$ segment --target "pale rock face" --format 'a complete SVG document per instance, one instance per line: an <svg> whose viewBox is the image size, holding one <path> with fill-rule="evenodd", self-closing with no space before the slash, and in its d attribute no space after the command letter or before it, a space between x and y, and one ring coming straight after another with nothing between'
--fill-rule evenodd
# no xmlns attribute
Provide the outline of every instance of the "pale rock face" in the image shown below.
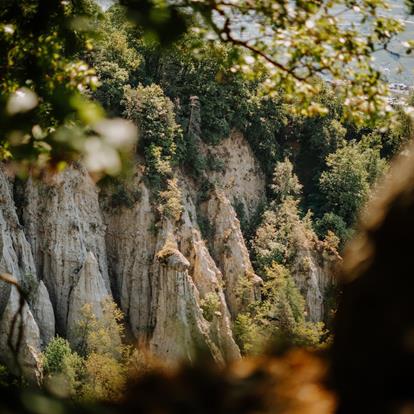
<svg viewBox="0 0 414 414"><path fill-rule="evenodd" d="M225 292L228 306L232 316L234 318L241 312L245 311L250 304L256 301L260 300L260 288L262 284L262 280L254 272L236 214L230 202L221 191L214 191L209 199L203 206L203 210L205 214L209 218L214 231L214 236L211 241L212 253L215 260L222 273L225 284Z"/></svg>
<svg viewBox="0 0 414 414"><path fill-rule="evenodd" d="M250 304L260 299L261 279L254 273L233 205L242 203L248 220L265 197L265 178L248 144L241 134L233 134L209 151L224 162L224 172L213 172L211 178L217 188L201 206L196 207L196 187L188 177L176 171L182 198L183 212L176 222L160 217L149 190L145 184L141 166L137 165L137 173L127 185L141 195L130 205L106 209L104 191L99 205L98 188L82 168L72 167L44 183L28 180L25 189L26 202L22 209L24 228L19 223L9 180L0 168L0 271L12 274L20 283L36 287L25 306L23 318L26 322L25 344L19 356L26 365L38 368L37 354L57 332L77 345L77 328L84 304L90 304L97 317L102 316L102 303L112 292L126 316L130 333L137 340L141 340L160 357L173 362L183 359L193 359L198 348L207 349L218 363L241 357L231 329L232 320ZM322 259L312 246L303 246L297 266L292 272L297 284L305 295L310 320L321 320L323 315L323 294L329 280L330 262ZM18 300L9 285L0 282L0 354L10 357L5 345L7 331ZM207 242L201 237L197 214L201 213L210 223L215 235ZM206 304L212 297L214 309L207 314ZM303 257L309 266L303 270ZM13 368L14 362L11 358L8 362Z"/></svg>
<svg viewBox="0 0 414 414"><path fill-rule="evenodd" d="M325 314L324 299L326 294L326 290L329 286L334 284L334 276L336 272L336 268L340 260L338 255L329 254L322 249L318 248L319 241L312 240L313 248L309 246L303 246L296 259L296 264L292 270L292 275L296 284L305 298L306 308L309 320L313 322L318 322L324 320Z"/></svg>
<svg viewBox="0 0 414 414"><path fill-rule="evenodd" d="M158 270L155 275L158 293L155 299L156 305L155 326L150 343L150 349L157 355L167 358L171 363L186 359L192 361L196 355L197 349L208 349L216 362L224 362L220 352L209 337L209 324L203 317L203 313L197 302L198 292L188 272L190 264L178 249L176 244L173 240L173 236L169 234L165 243L156 256Z"/></svg>
<svg viewBox="0 0 414 414"><path fill-rule="evenodd" d="M195 207L188 192L184 191L183 198L184 210L181 219L178 233L180 237L179 242L180 249L188 259L190 263L190 267L189 272L195 284L201 300L205 300L208 295L214 294L218 299L219 305L210 324L210 335L216 345L220 350L225 360L230 361L240 357L240 352L232 336L231 323L230 315L223 287L224 285L223 276L210 254L205 242L201 237L197 222L197 212ZM185 184L181 186L185 190Z"/></svg>
<svg viewBox="0 0 414 414"><path fill-rule="evenodd" d="M78 325L83 316L82 312L83 308L86 304L90 305L92 313L99 319L103 316L103 301L109 297L109 293L106 287L103 279L96 259L92 252L88 252L79 274L79 278L76 285L70 294L69 309L66 335L71 345L75 347L79 344Z"/></svg>
<svg viewBox="0 0 414 414"><path fill-rule="evenodd" d="M20 315L16 315L20 306L20 296L17 290L8 283L0 282L0 354L9 368L17 375L20 371L29 381L38 382L40 375L40 362L39 357L41 350L41 346L46 344L54 334L54 315L47 290L42 282L38 280L30 245L26 239L23 229L19 222L12 194L11 184L2 167L0 169L0 272L9 274L25 289L29 290L30 304L24 303ZM15 348L17 344L21 322L23 322L21 342L16 360L7 342L10 340ZM11 332L14 318L15 320L15 329ZM39 325L43 331L40 335Z"/></svg>
<svg viewBox="0 0 414 414"><path fill-rule="evenodd" d="M12 275L15 279L21 283L26 278L32 278L36 280L36 271L29 243L27 241L17 216L9 181L4 171L0 167L0 273L7 273ZM0 282L0 316L3 311L9 299L10 291L10 286L3 282Z"/></svg>
<svg viewBox="0 0 414 414"><path fill-rule="evenodd" d="M104 210L105 223L107 227L106 240L110 275L114 288L114 295L118 298L121 308L124 312L133 336L137 339L147 339L150 330L152 289L151 282L152 267L154 262L156 239L154 234L155 216L151 204L149 191L142 181L142 174L137 174L132 185L140 191L142 198L131 208L121 207L114 210Z"/></svg>
<svg viewBox="0 0 414 414"><path fill-rule="evenodd" d="M97 260L100 272L108 292L110 288L107 266L104 227L99 207L97 188L91 179L83 169L71 167L54 177L47 183L40 183L29 180L26 190L28 202L23 214L26 233L32 248L39 277L44 281L55 311L57 332L64 336L66 332L66 324L69 310L68 306L70 293L77 283L80 277L79 273L86 259L88 252L92 252Z"/></svg>
<svg viewBox="0 0 414 414"><path fill-rule="evenodd" d="M239 132L233 131L229 137L223 140L216 146L209 150L214 157L219 159L224 163L224 168L223 172L212 172L208 174L210 178L227 197L234 206L237 203L242 203L246 217L249 221L260 205L265 200L266 184L265 177L260 165L256 159L250 146L244 136ZM204 143L204 153L208 152L207 148Z"/></svg>
<svg viewBox="0 0 414 414"><path fill-rule="evenodd" d="M0 321L0 354L4 362L15 375L21 374L32 383L39 383L41 376L41 364L40 360L41 342L39 329L33 316L26 301L20 309L20 296L15 287L13 287L10 293L9 300ZM21 339L19 342L20 330L21 332ZM9 343L10 342L13 349L10 348Z"/></svg>
<svg viewBox="0 0 414 414"><path fill-rule="evenodd" d="M110 275L118 281L117 287L122 310L126 313L132 333L137 340L149 341L153 350L160 354L164 349L173 359L193 355L196 341L200 342L212 350L218 360L229 360L240 357L240 353L232 335L230 319L222 287L222 275L211 257L198 229L196 210L184 181L179 183L184 193L182 198L183 212L181 219L176 223L166 220L156 223L155 209L151 205L149 192L142 180L141 174L135 176L135 188L139 188L142 197L133 206L105 212L105 221L107 225L107 240ZM205 321L199 304L207 294L212 292L217 293L220 303L217 315L212 322ZM158 252L162 251L169 237L171 238L176 250L166 265L161 266L156 256ZM181 312L183 320L173 322L178 324L174 330L165 313L166 309L170 312ZM179 340L185 327L190 325L195 329L189 337L186 333L183 344ZM177 340L176 334L161 334L164 323L166 328L181 332ZM166 284L166 274L173 274L174 286ZM178 349L181 344L186 349L182 352ZM184 266L177 274L177 266ZM174 259L179 261L173 266ZM178 294L172 289L179 289ZM170 319L177 319L170 314ZM195 337L191 340L193 333Z"/></svg>
<svg viewBox="0 0 414 414"><path fill-rule="evenodd" d="M36 290L32 296L33 297L30 303L31 308L35 319L38 325L40 332L42 345L43 349L50 341L55 335L55 321L54 312L49 296L49 294L46 287L41 280L38 285Z"/></svg>

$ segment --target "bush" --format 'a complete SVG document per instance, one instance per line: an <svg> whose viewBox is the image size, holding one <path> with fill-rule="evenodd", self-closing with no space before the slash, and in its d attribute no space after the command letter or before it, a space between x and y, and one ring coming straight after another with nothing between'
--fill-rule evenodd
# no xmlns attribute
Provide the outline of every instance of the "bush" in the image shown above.
<svg viewBox="0 0 414 414"><path fill-rule="evenodd" d="M322 328L323 324L317 324L305 321L305 302L291 275L287 268L278 264L274 263L266 269L263 291L264 301L259 306L256 318L267 327L268 335L270 339L281 339L294 345L309 346L318 346L323 332Z"/></svg>
<svg viewBox="0 0 414 414"><path fill-rule="evenodd" d="M276 201L280 202L289 197L296 198L300 196L302 190L302 186L293 171L293 166L289 159L285 157L284 161L276 163L273 173L273 178L271 188Z"/></svg>
<svg viewBox="0 0 414 414"><path fill-rule="evenodd" d="M54 338L48 345L43 354L43 364L46 384L50 390L62 395L70 396L76 400L99 401L112 401L120 399L126 384L129 366L131 361L132 349L124 344L125 336L122 323L123 315L114 302L108 298L102 302L102 317L98 319L93 313L91 305L87 304L82 308L82 316L78 324L79 338L80 336L79 354L72 350L67 340L59 337Z"/></svg>
<svg viewBox="0 0 414 414"><path fill-rule="evenodd" d="M64 362L65 358L72 353L72 350L69 343L66 339L59 337L54 337L49 343L43 353L43 366L44 374L49 375L60 373L62 373L64 368Z"/></svg>
<svg viewBox="0 0 414 414"><path fill-rule="evenodd" d="M326 160L327 170L322 173L319 180L319 187L322 195L325 201L325 209L339 216L349 226L353 224L358 213L368 197L369 191L383 173L385 169L385 161L380 158L380 153L379 148L372 147L372 143L368 137L358 144L354 142L347 144L328 156Z"/></svg>
<svg viewBox="0 0 414 414"><path fill-rule="evenodd" d="M287 264L292 262L297 252L297 244L302 241L297 239L301 235L306 236L306 230L299 216L298 209L298 202L289 197L280 204L273 203L269 209L265 211L262 217L262 222L256 232L252 245L256 264L259 270L271 265L274 261L281 264Z"/></svg>
<svg viewBox="0 0 414 414"><path fill-rule="evenodd" d="M320 238L323 238L327 236L329 232L332 232L339 237L342 245L350 237L351 231L343 219L335 213L329 212L330 213L325 213L321 219L316 220L315 225L316 231Z"/></svg>
<svg viewBox="0 0 414 414"><path fill-rule="evenodd" d="M81 386L84 373L84 359L72 350L67 340L60 337L55 337L48 345L42 355L44 378L46 385L52 390L56 392L60 395L65 395L77 398Z"/></svg>
<svg viewBox="0 0 414 414"><path fill-rule="evenodd" d="M206 294L204 298L202 298L200 302L200 306L203 312L203 315L206 320L210 322L214 319L215 316L221 317L220 309L221 303L220 304L220 299L217 294L218 293L212 292L210 292Z"/></svg>
<svg viewBox="0 0 414 414"><path fill-rule="evenodd" d="M116 401L121 398L126 385L127 375L127 368L126 364L122 363L107 353L101 353L93 352L87 356L85 363L85 382L82 388L82 399L89 401Z"/></svg>
<svg viewBox="0 0 414 414"><path fill-rule="evenodd" d="M254 355L259 354L262 349L264 339L262 334L260 330L260 326L249 313L243 313L238 315L233 325L233 332L235 340L239 347L243 355Z"/></svg>
<svg viewBox="0 0 414 414"><path fill-rule="evenodd" d="M262 290L262 301L251 306L251 310L247 313L238 315L233 328L236 340L243 353L256 353L261 350L262 345L273 342L277 346L284 346L289 345L311 347L316 347L320 346L322 336L325 334L322 323L313 323L305 320L305 302L288 269L280 264L274 263L264 270L264 284Z"/></svg>
<svg viewBox="0 0 414 414"><path fill-rule="evenodd" d="M175 221L178 221L181 217L183 209L181 198L182 198L180 189L179 188L176 179L168 179L167 182L167 190L159 192L159 196L161 203L158 209L162 215L170 218Z"/></svg>

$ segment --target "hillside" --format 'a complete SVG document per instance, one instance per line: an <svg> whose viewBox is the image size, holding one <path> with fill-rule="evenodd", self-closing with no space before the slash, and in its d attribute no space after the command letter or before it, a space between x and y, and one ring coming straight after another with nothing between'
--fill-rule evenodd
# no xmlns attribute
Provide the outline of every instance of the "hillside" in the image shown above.
<svg viewBox="0 0 414 414"><path fill-rule="evenodd" d="M194 359L199 349L206 350L219 364L261 351L263 344L275 338L299 346L318 348L329 344L331 320L336 308L336 275L341 264L342 249L352 235L359 214L394 157L409 140L412 130L411 119L398 107L394 118L364 126L343 117L346 106L322 80L319 101L328 107L327 114L311 117L293 112L296 103L281 93L266 97L259 93L256 80L249 80L232 70L230 56L234 51L228 46L204 44L190 33L167 50L144 38L139 30L130 25L122 9L116 6L109 8L99 22L99 44L82 56L95 69L101 85L88 93L98 100L111 116L131 120L139 129L139 139L121 176L103 178L89 174L83 164L75 162L59 174L19 179L5 162L0 171L1 272L12 274L24 291L26 300L22 303L15 287L1 281L0 306L0 357L13 374L18 375L20 365L26 376L37 382L42 376L41 356L56 335L68 339L71 349L86 358L84 339L80 332L88 308L92 319L107 321L107 300L117 303L124 316L126 335L118 340L141 346L169 364ZM13 328L18 307L23 326L20 337ZM9 343L9 332L15 345L19 342L17 361ZM195 56L187 54L189 44L198 46Z"/></svg>

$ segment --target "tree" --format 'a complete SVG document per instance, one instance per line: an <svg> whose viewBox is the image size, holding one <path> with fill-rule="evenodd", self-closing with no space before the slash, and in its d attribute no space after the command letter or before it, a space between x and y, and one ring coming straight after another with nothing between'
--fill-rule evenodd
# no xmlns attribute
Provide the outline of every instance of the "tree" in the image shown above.
<svg viewBox="0 0 414 414"><path fill-rule="evenodd" d="M79 330L82 334L83 342L81 346L85 369L84 376L79 393L79 398L89 401L115 401L122 397L122 393L126 384L129 362L131 355L131 348L124 344L125 338L125 330L123 324L123 314L114 302L109 298L102 301L102 317L98 318L93 314L91 305L85 305L82 310L82 317L79 323Z"/></svg>
<svg viewBox="0 0 414 414"><path fill-rule="evenodd" d="M370 188L374 185L383 174L385 167L385 161L380 158L380 153L379 148L367 146L367 138L358 144L354 142L347 144L328 156L326 160L327 170L321 174L319 182L320 190L324 198L326 210L335 214L340 217L349 226L353 224L360 209L368 197Z"/></svg>
<svg viewBox="0 0 414 414"><path fill-rule="evenodd" d="M93 95L103 106L108 113L117 116L122 115L123 109L121 103L123 96L124 87L133 84L139 68L142 63L142 58L137 49L138 38L133 41L129 36L133 29L127 25L127 19L119 8L114 7L102 16L100 23L96 31L99 35L98 39L95 43L94 49L87 54L88 59L95 70L99 80L99 84ZM139 32L134 34L139 37Z"/></svg>
<svg viewBox="0 0 414 414"><path fill-rule="evenodd" d="M0 143L0 154L2 158L19 162L15 166L23 173L29 166L34 174L49 166L58 169L63 168L66 162L84 156L86 165L94 172L120 172L122 145L120 134L129 141L136 138L136 132L118 122L118 133L112 128L111 137L107 137L108 121L103 129L104 114L100 106L90 100L86 95L98 85L95 71L79 58L82 53L92 48L91 27L96 26L100 12L92 0L80 0L75 2L14 0L3 4L0 13L0 122L1 126Z"/></svg>
<svg viewBox="0 0 414 414"><path fill-rule="evenodd" d="M273 179L271 187L277 201L280 202L284 200L288 197L297 198L301 194L302 186L293 171L293 166L289 159L285 157L284 161L277 163L274 169L273 175Z"/></svg>
<svg viewBox="0 0 414 414"><path fill-rule="evenodd" d="M44 379L45 385L62 395L66 395L74 398L79 391L81 386L84 373L84 361L82 357L71 349L68 341L60 337L55 337L48 345L42 355Z"/></svg>
<svg viewBox="0 0 414 414"><path fill-rule="evenodd" d="M235 334L244 352L249 353L254 353L260 350L260 346L273 340L282 345L290 344L297 346L317 347L320 343L323 332L323 324L305 321L305 302L288 269L282 265L274 262L264 270L264 285L262 290L263 300L252 307L249 313L239 315L235 323Z"/></svg>
<svg viewBox="0 0 414 414"><path fill-rule="evenodd" d="M291 2L287 0L267 1L256 3L246 0L235 3L222 1L194 0L163 2L122 0L121 4L129 8L132 19L139 23L145 22L147 28L162 42L166 43L165 32L158 29L162 23L167 30L176 23L170 39L175 41L177 35L190 27L202 36L213 37L234 46L234 70L239 70L252 77L258 74L263 75L265 91L273 91L282 86L290 97L303 105L297 106L299 114L305 106L309 114L325 113L326 108L313 99L321 90L313 81L316 74L328 74L336 79L347 80L342 85L338 85L338 91L348 98L346 112L350 109L354 116L360 119L368 114L379 117L384 115L385 101L382 96L385 90L380 80L380 75L369 62L369 56L377 50L388 50L390 39L403 28L400 23L379 13L381 7L387 6L385 1L369 0L357 5L340 0L325 2L318 0ZM352 11L357 22L367 27L363 37L359 35L359 24L342 25L340 16Z"/></svg>
<svg viewBox="0 0 414 414"><path fill-rule="evenodd" d="M185 31L191 31L199 41L192 42L194 52L205 39L213 44L218 41L230 44L229 60L232 64L230 70L258 80L262 92L271 95L279 89L284 89L288 102L293 102L292 111L314 115L326 112L326 107L315 99L323 88L314 78L321 74L343 81L336 85L336 93L347 98L345 112L360 121L367 116L381 118L385 113L385 87L381 82L379 74L370 64L370 55L379 49L388 49L391 38L402 26L392 18L383 17L379 11L386 1L368 0L358 5L340 0L325 2L318 0L291 2L283 0L256 3L244 0L236 4L218 1L181 1L121 0L127 14L142 30L144 40L158 39L162 45L176 41ZM86 57L96 43L92 35L100 24L101 13L91 0L62 1L14 0L4 4L0 13L0 64L1 84L0 121L2 125L1 148L2 157L20 161L20 166L34 165L40 170L48 166L61 169L66 161L80 158L86 153L89 169L114 173L120 169L120 137L116 134L109 138L102 132L107 128L95 128L105 116L99 105L88 98L97 84L96 73L80 57ZM131 37L123 34L113 35L110 31L112 44L108 43L109 55L97 59L96 63L100 78L106 82L108 105L119 100L116 88L127 82L127 68L138 63L130 47ZM342 26L337 7L351 10L367 30L366 36L361 37L356 25ZM111 51L123 51L117 68L110 60Z"/></svg>

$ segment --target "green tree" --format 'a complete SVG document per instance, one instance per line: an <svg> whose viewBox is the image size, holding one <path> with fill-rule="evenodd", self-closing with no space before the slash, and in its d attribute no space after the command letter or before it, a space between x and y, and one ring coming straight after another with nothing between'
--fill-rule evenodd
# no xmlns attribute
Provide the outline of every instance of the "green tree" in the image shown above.
<svg viewBox="0 0 414 414"><path fill-rule="evenodd" d="M305 318L305 302L296 285L288 269L282 265L274 262L264 270L264 285L262 290L263 300L252 307L249 313L239 315L234 326L235 335L244 353L257 353L264 344L272 341L282 346L287 344L297 346L316 347L321 344L321 338L324 332L322 323L307 322Z"/></svg>
<svg viewBox="0 0 414 414"><path fill-rule="evenodd" d="M82 317L79 323L79 331L82 335L83 340L82 349L85 370L84 375L79 393L80 398L85 400L92 401L100 400L109 401L114 401L121 398L126 384L129 362L132 352L131 348L125 344L125 330L123 324L123 314L114 302L108 298L102 302L102 317L98 318L94 314L90 305L85 305L82 311Z"/></svg>
<svg viewBox="0 0 414 414"><path fill-rule="evenodd" d="M13 0L7 3L3 2L0 12L0 120L1 127L0 138L0 154L2 158L18 162L17 166L23 173L29 165L33 174L49 166L60 169L69 161L86 155L86 164L95 172L101 170L112 173L119 170L120 158L118 151L122 143L110 144L99 123L104 120L104 114L100 106L90 100L87 95L97 86L97 78L94 71L79 56L92 48L92 27L96 26L100 12L98 7L91 0L81 0L74 2L64 2L53 0L46 2L25 0L21 1ZM119 135L114 133L111 138L117 141ZM99 158L99 162L91 163L92 158Z"/></svg>
<svg viewBox="0 0 414 414"><path fill-rule="evenodd" d="M380 153L379 148L374 148L367 146L367 141L363 140L360 144L353 142L347 144L328 156L326 160L327 170L322 173L320 177L319 184L321 193L324 198L326 210L335 214L340 217L349 226L353 224L359 211L368 197L370 188L374 185L384 172L385 166L385 161L380 158Z"/></svg>
<svg viewBox="0 0 414 414"><path fill-rule="evenodd" d="M60 395L65 395L75 397L79 392L84 373L84 361L82 357L72 350L67 340L60 337L55 337L48 345L42 355L44 379L45 384L52 390L56 392Z"/></svg>
<svg viewBox="0 0 414 414"><path fill-rule="evenodd" d="M133 28L129 26L127 18L118 7L113 7L104 14L96 31L99 36L92 51L88 53L88 58L96 71L99 81L99 85L93 95L103 106L108 113L117 116L121 116L123 109L121 103L123 96L123 91L126 86L132 84L137 76L139 68L142 62L142 57L137 49L136 44L140 39L136 37L135 42L128 36L130 32L134 33ZM135 32L135 36L139 36L139 33Z"/></svg>
<svg viewBox="0 0 414 414"><path fill-rule="evenodd" d="M65 356L66 357L72 353L72 351L68 341L66 339L59 337L54 337L49 343L43 353L43 367L45 375L52 374L61 373L63 369Z"/></svg>
<svg viewBox="0 0 414 414"><path fill-rule="evenodd" d="M96 66L103 83L100 99L108 106L119 101L118 87L126 84L139 62L135 49L139 42L132 39L141 35L145 41L157 39L164 45L173 42L186 31L193 32L193 40L186 45L195 55L201 43L208 41L207 49L215 50L217 42L228 43L226 71L216 71L214 75L232 88L237 88L239 82L228 82L231 73L239 73L248 78L258 80L260 93L272 95L279 89L283 90L292 112L314 115L326 113L327 107L316 99L323 88L314 78L321 73L346 81L336 86L337 93L348 100L343 112L360 121L367 117L384 118L386 87L381 82L379 74L370 64L370 55L378 48L387 48L393 35L403 28L399 23L378 13L386 1L368 0L355 7L352 2L333 0L322 6L319 0L291 3L286 0L259 2L241 1L236 5L223 2L196 1L174 2L143 0L139 1L123 0L113 15L115 23L124 14L142 29L118 33L108 30L105 52L97 45ZM13 0L3 4L0 13L0 67L1 81L0 120L2 131L0 145L2 157L20 161L20 166L34 165L41 169L48 166L63 167L65 161L79 158L86 153L91 168L112 172L119 171L119 165L108 165L111 159L119 163L118 147L109 144L120 140L119 135L112 139L102 136L102 128L94 128L104 115L99 106L88 98L97 85L97 74L79 57L86 57L97 43L93 36L102 23L100 9L90 0L65 1ZM217 135L226 129L230 119L245 119L227 104L223 114L223 126L204 118L203 123ZM337 14L337 6L352 10L356 19L366 27L365 36L360 36L356 25L343 25ZM203 104L208 110L210 89L204 88L207 98ZM247 25L255 28L254 33L249 33ZM210 96L222 92L217 87ZM104 160L91 162L92 157ZM117 63L112 59L118 53Z"/></svg>
<svg viewBox="0 0 414 414"><path fill-rule="evenodd" d="M284 161L277 163L274 169L272 182L271 189L278 203L284 200L288 197L297 198L300 196L302 190L302 186L293 171L293 166L289 159L285 157Z"/></svg>
<svg viewBox="0 0 414 414"><path fill-rule="evenodd" d="M318 0L291 2L287 0L268 1L257 3L246 0L239 1L235 4L221 1L195 0L163 2L122 0L120 4L130 7L131 18L139 23L146 22L153 36L157 36L157 26L162 24L164 28L170 27L176 21L175 29L181 28L183 32L190 27L202 40L206 36L233 45L234 71L239 71L250 77L262 77L264 92L273 92L282 86L291 99L299 103L291 109L299 113L315 114L326 113L326 108L314 99L322 89L315 79L315 74L328 73L335 79L349 80L337 86L338 93L347 97L346 112L350 112L359 120L371 114L375 117L383 117L386 104L383 94L385 88L380 79L380 73L372 67L368 57L378 48L387 49L391 37L402 29L402 25L393 19L385 17L378 12L387 2L380 0L367 0L356 7L353 2L334 0L323 4ZM365 27L364 36L360 36L359 24L341 25L341 17L347 10L354 14L356 21ZM161 31L158 37L161 42L167 40ZM345 10L338 14L338 8ZM172 34L178 34L176 29ZM171 40L177 38L171 35Z"/></svg>

